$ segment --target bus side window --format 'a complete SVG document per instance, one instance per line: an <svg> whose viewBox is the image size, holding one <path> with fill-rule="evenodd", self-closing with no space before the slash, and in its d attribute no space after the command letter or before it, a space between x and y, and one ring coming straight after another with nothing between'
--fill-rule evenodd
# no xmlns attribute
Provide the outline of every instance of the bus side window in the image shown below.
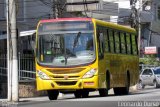
<svg viewBox="0 0 160 107"><path fill-rule="evenodd" d="M131 54L131 47L130 34L128 33L126 33L126 42L127 50L127 54Z"/></svg>
<svg viewBox="0 0 160 107"><path fill-rule="evenodd" d="M115 50L114 48L115 44L114 46L114 41L113 37L114 39L113 34L113 30L109 29L108 31L109 33L108 32L109 36L110 49L111 53L114 53L114 49Z"/></svg>
<svg viewBox="0 0 160 107"><path fill-rule="evenodd" d="M125 44L124 33L121 32L120 34L121 46L121 53L125 54L126 52Z"/></svg>
<svg viewBox="0 0 160 107"><path fill-rule="evenodd" d="M105 49L104 44L104 40L103 33L99 33L99 39L98 37L99 43L99 58L102 59L104 58L104 51Z"/></svg>
<svg viewBox="0 0 160 107"><path fill-rule="evenodd" d="M133 54L133 50L132 39L132 34L130 34L130 42L131 54Z"/></svg>
<svg viewBox="0 0 160 107"><path fill-rule="evenodd" d="M115 42L114 41L115 45L115 49L116 53L120 53L120 46L119 41L120 43L119 38L119 32L115 30L114 32Z"/></svg>
<svg viewBox="0 0 160 107"><path fill-rule="evenodd" d="M127 46L127 36L125 32L124 34L125 46L125 54L127 54L127 49L128 51Z"/></svg>
<svg viewBox="0 0 160 107"><path fill-rule="evenodd" d="M104 29L103 33L104 41L104 47L105 47L104 51L106 52L110 52L110 47L109 34L108 29Z"/></svg>
<svg viewBox="0 0 160 107"><path fill-rule="evenodd" d="M104 49L105 51L104 43L103 30L103 28L99 26L97 28L97 35L98 49L98 53L99 59L103 59L104 57Z"/></svg>
<svg viewBox="0 0 160 107"><path fill-rule="evenodd" d="M118 32L119 40L119 47L120 51L118 52L122 53L122 47L121 42L121 38L120 34L122 33Z"/></svg>
<svg viewBox="0 0 160 107"><path fill-rule="evenodd" d="M137 42L136 35L131 34L133 35L131 36L132 38L132 50L134 55L137 55L138 53L137 46Z"/></svg>

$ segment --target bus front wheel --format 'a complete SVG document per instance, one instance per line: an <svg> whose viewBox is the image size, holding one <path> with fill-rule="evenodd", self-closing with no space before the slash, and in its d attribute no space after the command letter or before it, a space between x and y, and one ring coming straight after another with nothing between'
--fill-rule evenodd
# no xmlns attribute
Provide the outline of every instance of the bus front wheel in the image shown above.
<svg viewBox="0 0 160 107"><path fill-rule="evenodd" d="M81 91L80 90L76 90L74 93L75 98L81 98Z"/></svg>
<svg viewBox="0 0 160 107"><path fill-rule="evenodd" d="M99 93L101 97L104 97L108 95L108 90L106 89L99 89Z"/></svg>
<svg viewBox="0 0 160 107"><path fill-rule="evenodd" d="M51 100L57 100L59 93L59 91L57 90L50 90L46 91L48 92L48 98Z"/></svg>
<svg viewBox="0 0 160 107"><path fill-rule="evenodd" d="M82 98L87 98L89 95L89 91L87 90L83 90L82 93Z"/></svg>

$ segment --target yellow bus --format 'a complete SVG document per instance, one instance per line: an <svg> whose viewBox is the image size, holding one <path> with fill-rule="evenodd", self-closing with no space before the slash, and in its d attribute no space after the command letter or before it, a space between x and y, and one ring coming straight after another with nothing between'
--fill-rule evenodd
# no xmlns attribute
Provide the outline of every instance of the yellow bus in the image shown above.
<svg viewBox="0 0 160 107"><path fill-rule="evenodd" d="M88 97L90 91L99 91L100 96L107 96L109 89L113 88L116 95L129 94L129 87L137 83L138 79L138 65L139 61L138 54L138 49L136 32L134 29L120 25L91 18L58 18L60 19L55 19L41 20L37 26L36 41L36 74L37 90L45 90L48 92L48 96L50 100L56 100L60 92L73 92L76 98Z"/></svg>

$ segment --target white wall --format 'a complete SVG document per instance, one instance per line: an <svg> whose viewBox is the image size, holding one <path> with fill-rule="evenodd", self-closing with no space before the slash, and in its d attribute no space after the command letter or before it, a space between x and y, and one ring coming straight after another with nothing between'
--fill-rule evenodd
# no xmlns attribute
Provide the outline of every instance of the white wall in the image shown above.
<svg viewBox="0 0 160 107"><path fill-rule="evenodd" d="M102 0L104 1L111 2L118 3L119 7L120 8L124 8L129 9L130 7L130 1L128 0Z"/></svg>
<svg viewBox="0 0 160 107"><path fill-rule="evenodd" d="M131 9L130 4L130 0L102 0L104 1L118 3L119 4L119 8L127 9ZM139 8L140 7L139 3L140 5L139 1L137 1L136 6L136 8Z"/></svg>

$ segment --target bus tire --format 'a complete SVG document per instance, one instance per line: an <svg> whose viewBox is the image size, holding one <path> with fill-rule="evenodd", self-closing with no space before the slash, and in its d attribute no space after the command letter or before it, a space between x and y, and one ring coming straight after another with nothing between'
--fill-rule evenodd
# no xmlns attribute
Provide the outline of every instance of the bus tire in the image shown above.
<svg viewBox="0 0 160 107"><path fill-rule="evenodd" d="M124 92L123 90L122 94L127 95L129 94L130 82L130 76L128 71L127 74L127 78L126 83L126 87L124 87Z"/></svg>
<svg viewBox="0 0 160 107"><path fill-rule="evenodd" d="M110 73L107 69L106 76L107 86L107 90L111 89L110 88Z"/></svg>
<svg viewBox="0 0 160 107"><path fill-rule="evenodd" d="M82 98L87 98L89 95L89 91L87 90L82 90L82 94L81 92L82 96Z"/></svg>
<svg viewBox="0 0 160 107"><path fill-rule="evenodd" d="M59 93L59 91L57 90L49 90L47 91L49 100L57 100Z"/></svg>
<svg viewBox="0 0 160 107"><path fill-rule="evenodd" d="M110 88L110 74L108 70L107 69L106 76L107 88L105 89L99 89L99 93L101 97L102 97L108 96L108 91Z"/></svg>
<svg viewBox="0 0 160 107"><path fill-rule="evenodd" d="M81 91L80 90L76 90L74 93L75 98L81 98L82 96Z"/></svg>
<svg viewBox="0 0 160 107"><path fill-rule="evenodd" d="M127 71L127 75L126 86L124 87L118 87L114 88L114 94L117 95L128 95L129 94L130 80L130 76L128 72Z"/></svg>
<svg viewBox="0 0 160 107"><path fill-rule="evenodd" d="M103 88L104 89L99 89L100 98L101 97L109 96L108 95L108 90Z"/></svg>
<svg viewBox="0 0 160 107"><path fill-rule="evenodd" d="M115 87L117 88L113 88L115 96L116 95L122 95L122 90L123 92L122 87Z"/></svg>

